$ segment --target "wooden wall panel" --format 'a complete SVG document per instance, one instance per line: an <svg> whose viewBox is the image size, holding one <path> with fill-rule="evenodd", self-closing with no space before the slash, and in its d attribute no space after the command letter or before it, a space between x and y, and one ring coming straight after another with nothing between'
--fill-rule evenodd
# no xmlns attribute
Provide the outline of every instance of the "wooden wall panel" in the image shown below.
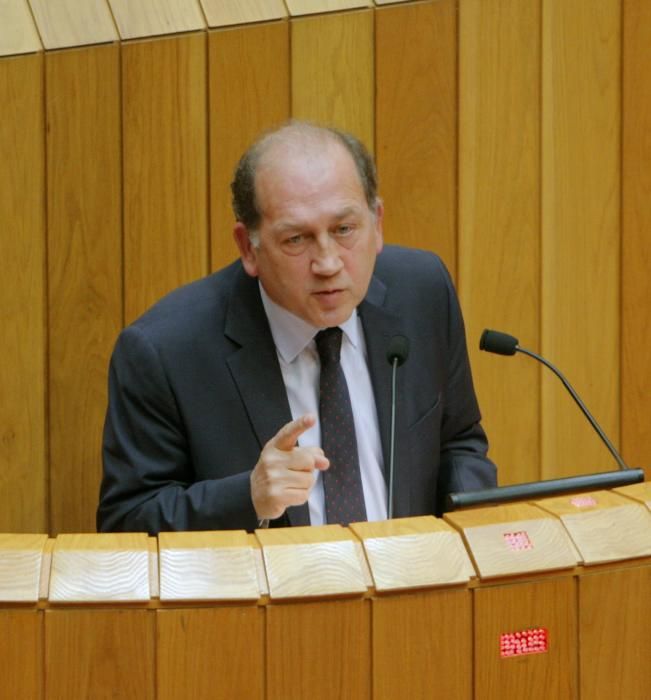
<svg viewBox="0 0 651 700"><path fill-rule="evenodd" d="M338 127L353 132L372 150L374 142L374 125L373 12L369 10L291 20L291 65L292 117L299 119L307 119Z"/></svg>
<svg viewBox="0 0 651 700"><path fill-rule="evenodd" d="M268 605L266 609L266 700L329 700L334 697L349 700L370 700L371 694L371 633L370 606L365 599L346 599L314 602L301 601L294 603ZM301 657L301 669L298 675L296 660ZM287 635L287 629L292 629L292 635Z"/></svg>
<svg viewBox="0 0 651 700"><path fill-rule="evenodd" d="M47 530L46 501L47 483L45 393L46 347L45 285L44 136L42 54L6 59L0 60L0 103L3 107L0 122L0 259L3 267L0 279L0 394L0 532L42 532Z"/></svg>
<svg viewBox="0 0 651 700"><path fill-rule="evenodd" d="M207 168L207 63L205 34L193 34L178 37L126 44L122 48L123 119L125 322L130 322L171 289L204 275L208 268Z"/></svg>
<svg viewBox="0 0 651 700"><path fill-rule="evenodd" d="M629 700L646 700L651 690L651 649L649 623L651 616L651 565L645 565L616 570L603 570L593 573L587 571L579 579L579 599L580 700L599 700L603 698L625 698Z"/></svg>
<svg viewBox="0 0 651 700"><path fill-rule="evenodd" d="M46 610L45 615L45 671L47 700L70 700L74 698L141 700L152 700L155 696L154 678L155 638L155 617L151 612L141 609L106 610L96 609L72 609L68 610Z"/></svg>
<svg viewBox="0 0 651 700"><path fill-rule="evenodd" d="M436 1L376 10L376 151L380 189L385 202L385 240L431 250L440 254L454 276L456 272L457 144L457 33L456 2L452 0Z"/></svg>
<svg viewBox="0 0 651 700"><path fill-rule="evenodd" d="M230 186L235 165L245 149L261 132L287 120L290 112L289 45L289 23L284 21L210 32L209 38L210 148L211 259L212 269L218 269L238 257L238 251L232 237L234 219L231 208Z"/></svg>
<svg viewBox="0 0 651 700"><path fill-rule="evenodd" d="M479 588L474 591L474 697L484 700L502 700L508 698L526 698L530 700L574 700L578 698L578 649L576 582L570 575L514 584L510 581L505 584ZM500 635L543 627L548 631L549 646L545 653L529 654L514 658L500 657Z"/></svg>
<svg viewBox="0 0 651 700"><path fill-rule="evenodd" d="M97 498L101 471L100 449L106 401L106 376L110 353L122 323L122 273L119 46L108 45L71 51L49 53L46 58L48 269L50 478L51 508L50 533L94 531L95 522L92 505Z"/></svg>
<svg viewBox="0 0 651 700"><path fill-rule="evenodd" d="M534 362L521 356L510 360L479 352L478 341L485 326L509 332L518 337L526 348L539 349L540 306L540 7L538 0L465 0L460 6L459 197L459 286L477 392L491 446L491 456L500 467L500 484L537 480L539 472L539 433L540 367Z"/></svg>
<svg viewBox="0 0 651 700"><path fill-rule="evenodd" d="M19 698L28 698L32 700L42 700L44 695L43 652L43 620L42 613L36 610L0 609L0 656L4 670L0 691L0 700L15 700Z"/></svg>
<svg viewBox="0 0 651 700"><path fill-rule="evenodd" d="M157 700L176 700L180 698L191 698L195 700L230 700L236 698L251 700L263 700L265 657L264 634L264 610L255 605L245 607L227 606L208 609L176 610L157 610Z"/></svg>
<svg viewBox="0 0 651 700"><path fill-rule="evenodd" d="M589 0L553 0L543 4L542 189L542 353L561 368L616 445L619 441L619 401L620 379L619 357L620 173L620 0L605 0L597 4ZM612 469L616 464L553 374L545 372L542 383L542 472L545 477Z"/></svg>
<svg viewBox="0 0 651 700"><path fill-rule="evenodd" d="M466 589L446 590L410 591L407 595L377 596L371 599L373 654L373 700L398 700L402 698L423 698L438 697L450 700L471 698L472 694L473 661L472 656L472 603L470 591Z"/></svg>
<svg viewBox="0 0 651 700"><path fill-rule="evenodd" d="M648 320L651 316L651 79L651 4L645 0L623 0L623 84L622 225L622 328L621 343L622 377L622 447L625 460L632 465L647 467L647 479L651 479L651 325Z"/></svg>

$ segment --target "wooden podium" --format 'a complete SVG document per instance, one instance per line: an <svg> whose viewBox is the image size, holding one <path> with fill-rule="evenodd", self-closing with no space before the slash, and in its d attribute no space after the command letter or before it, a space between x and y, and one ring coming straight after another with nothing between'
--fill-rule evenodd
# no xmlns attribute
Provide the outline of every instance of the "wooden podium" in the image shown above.
<svg viewBox="0 0 651 700"><path fill-rule="evenodd" d="M25 699L128 698L253 699L334 698L398 700L417 698L646 699L651 692L651 483L621 489L450 513L443 519L427 517L340 526L237 532L163 533L156 539L143 534L87 535L0 535L0 652L4 669L0 698Z"/></svg>

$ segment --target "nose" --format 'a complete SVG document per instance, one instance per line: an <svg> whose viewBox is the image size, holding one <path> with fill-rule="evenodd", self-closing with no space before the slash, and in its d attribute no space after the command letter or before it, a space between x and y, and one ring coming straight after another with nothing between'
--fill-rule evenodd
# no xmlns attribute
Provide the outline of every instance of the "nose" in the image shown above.
<svg viewBox="0 0 651 700"><path fill-rule="evenodd" d="M311 267L313 274L321 276L326 276L330 277L335 275L343 268L343 262L340 257L337 243L327 233L320 236L316 239L312 254Z"/></svg>

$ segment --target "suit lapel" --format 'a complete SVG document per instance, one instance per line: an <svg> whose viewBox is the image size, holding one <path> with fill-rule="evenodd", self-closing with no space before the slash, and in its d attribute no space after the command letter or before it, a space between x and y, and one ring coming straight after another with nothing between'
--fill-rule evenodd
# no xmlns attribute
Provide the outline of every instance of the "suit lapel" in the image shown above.
<svg viewBox="0 0 651 700"><path fill-rule="evenodd" d="M378 279L373 276L366 298L358 308L362 321L367 348L369 369L373 386L383 455L385 479L389 485L391 409L391 383L392 369L387 359L386 354L391 338L396 335L406 335L403 320L385 308L386 286ZM394 518L409 515L409 452L403 438L406 434L404 403L405 403L405 389L399 371L397 380L396 443L394 482Z"/></svg>
<svg viewBox="0 0 651 700"><path fill-rule="evenodd" d="M236 277L227 313L225 335L240 346L226 361L243 403L261 449L278 431L281 427L292 419L291 412L273 340L261 299L257 280L249 277L241 268ZM287 515L292 525L309 525L309 511L306 503L304 506L287 508Z"/></svg>

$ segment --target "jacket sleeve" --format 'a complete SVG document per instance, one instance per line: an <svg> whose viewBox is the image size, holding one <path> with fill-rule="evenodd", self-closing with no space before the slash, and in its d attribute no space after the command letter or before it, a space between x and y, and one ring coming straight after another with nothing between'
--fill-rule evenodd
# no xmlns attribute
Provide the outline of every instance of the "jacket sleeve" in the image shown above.
<svg viewBox="0 0 651 700"><path fill-rule="evenodd" d="M446 402L441 431L441 459L438 488L438 512L442 512L445 498L449 492L477 490L497 485L496 467L487 456L488 442L484 431L480 424L480 413L473 384L467 349L464 324L457 296L447 270L443 269L448 289L448 361L445 394Z"/></svg>
<svg viewBox="0 0 651 700"><path fill-rule="evenodd" d="M103 449L104 472L97 515L97 531L145 531L151 534L167 530L253 529L257 521L250 493L250 471L221 478L196 481L184 423L163 365L156 349L138 326L130 326L120 335L111 360L109 375L109 401L104 430Z"/></svg>

